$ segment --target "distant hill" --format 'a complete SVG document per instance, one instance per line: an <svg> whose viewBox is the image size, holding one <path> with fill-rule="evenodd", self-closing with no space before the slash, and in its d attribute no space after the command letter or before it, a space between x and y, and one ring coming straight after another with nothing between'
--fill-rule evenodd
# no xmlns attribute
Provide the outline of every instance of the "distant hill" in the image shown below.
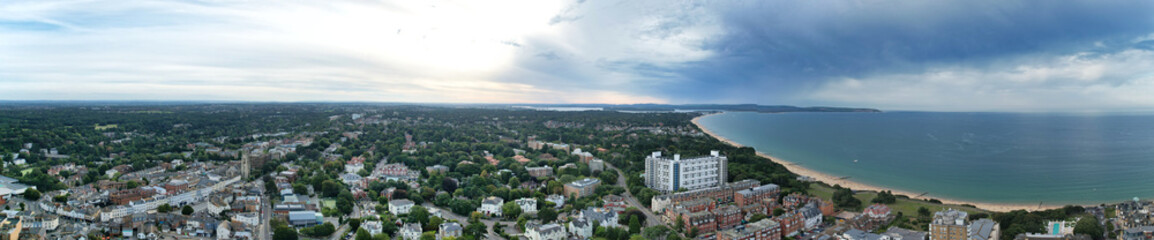
<svg viewBox="0 0 1154 240"><path fill-rule="evenodd" d="M821 106L811 107L802 107L783 105L730 104L696 104L680 105L658 104L634 104L622 105L600 104L545 104L543 105L529 105L537 107L579 107L602 108L605 110L628 111L663 111L686 110L707 110L730 111L760 112L767 113L794 112L882 112L878 109L864 108L826 107Z"/></svg>

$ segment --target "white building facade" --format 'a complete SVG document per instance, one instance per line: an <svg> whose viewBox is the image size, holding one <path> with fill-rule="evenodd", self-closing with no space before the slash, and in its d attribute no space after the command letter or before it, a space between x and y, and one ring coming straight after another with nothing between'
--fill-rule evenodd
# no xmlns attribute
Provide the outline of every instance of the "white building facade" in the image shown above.
<svg viewBox="0 0 1154 240"><path fill-rule="evenodd" d="M693 190L721 186L727 180L727 157L720 155L720 152L715 150L710 155L683 159L677 153L671 158L662 157L661 152L655 152L645 158L645 182L647 187L666 193L676 191L680 189Z"/></svg>

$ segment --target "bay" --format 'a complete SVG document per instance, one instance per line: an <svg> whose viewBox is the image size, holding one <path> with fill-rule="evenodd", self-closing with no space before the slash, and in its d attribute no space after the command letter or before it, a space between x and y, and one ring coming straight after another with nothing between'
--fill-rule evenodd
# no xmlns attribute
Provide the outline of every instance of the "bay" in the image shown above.
<svg viewBox="0 0 1154 240"><path fill-rule="evenodd" d="M1146 198L1154 197L1154 114L1073 114L896 112L874 113L764 113L730 112L699 118L701 126L722 137L813 170L861 183L959 201L1016 204L1091 204L1121 202L1135 197Z"/></svg>

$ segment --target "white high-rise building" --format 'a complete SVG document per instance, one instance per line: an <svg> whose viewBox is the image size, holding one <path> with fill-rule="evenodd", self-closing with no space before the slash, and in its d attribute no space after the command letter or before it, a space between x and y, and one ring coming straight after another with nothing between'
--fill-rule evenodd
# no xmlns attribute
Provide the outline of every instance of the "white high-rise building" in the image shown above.
<svg viewBox="0 0 1154 240"><path fill-rule="evenodd" d="M660 152L655 152L645 159L645 182L647 186L656 190L667 193L676 191L680 189L693 190L721 186L727 181L727 158L715 150L709 155L683 159L677 153L671 158L662 157Z"/></svg>

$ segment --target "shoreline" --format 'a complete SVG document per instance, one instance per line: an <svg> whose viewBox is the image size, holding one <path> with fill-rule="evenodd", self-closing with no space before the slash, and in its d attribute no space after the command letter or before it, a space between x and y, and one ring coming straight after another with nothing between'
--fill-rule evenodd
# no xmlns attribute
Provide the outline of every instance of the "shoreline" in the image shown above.
<svg viewBox="0 0 1154 240"><path fill-rule="evenodd" d="M871 191L875 192L884 191L890 191L895 195L904 195L909 197L914 200L936 199L940 201L944 204L963 205L963 204L972 205L979 209L997 212L1007 212L1015 210L1022 210L1035 211L1060 208L1065 205L1050 205L999 203L987 203L968 201L963 201L952 199L936 197L931 192L916 198L921 193L913 193L908 191L890 188L857 182L809 169L795 163L771 155L755 149L757 155L784 166L789 171L800 176L810 177L814 182L820 182L831 186L838 185L857 191ZM721 136L702 126L698 121L702 118L722 113L709 113L694 118L690 121L707 135L729 145L740 148L745 146L736 142Z"/></svg>

